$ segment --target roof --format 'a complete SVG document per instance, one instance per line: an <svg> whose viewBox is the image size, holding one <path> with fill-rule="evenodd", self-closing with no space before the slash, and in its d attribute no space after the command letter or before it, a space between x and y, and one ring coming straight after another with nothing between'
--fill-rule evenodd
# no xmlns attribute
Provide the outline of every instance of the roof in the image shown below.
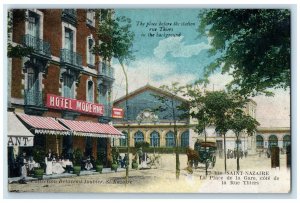
<svg viewBox="0 0 300 203"><path fill-rule="evenodd" d="M169 97L173 96L178 100L185 102L187 101L183 98L175 95L175 96L173 95L169 92L156 87L152 86L149 84L148 84L144 86L140 88L139 88L128 94L127 98L126 95L119 98L114 101L114 105L117 105L122 102L131 98L148 90L153 90L151 91L155 92L159 94L162 94Z"/></svg>

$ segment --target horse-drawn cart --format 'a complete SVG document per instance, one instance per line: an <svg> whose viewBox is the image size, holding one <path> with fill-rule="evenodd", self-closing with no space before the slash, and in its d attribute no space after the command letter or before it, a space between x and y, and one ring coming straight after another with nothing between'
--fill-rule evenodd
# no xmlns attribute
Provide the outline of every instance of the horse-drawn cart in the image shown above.
<svg viewBox="0 0 300 203"><path fill-rule="evenodd" d="M191 166L194 165L196 169L197 168L199 163L205 165L205 167L212 168L215 166L216 160L216 151L217 147L215 142L196 142L194 147L195 149L194 150L190 149L187 151L188 161Z"/></svg>

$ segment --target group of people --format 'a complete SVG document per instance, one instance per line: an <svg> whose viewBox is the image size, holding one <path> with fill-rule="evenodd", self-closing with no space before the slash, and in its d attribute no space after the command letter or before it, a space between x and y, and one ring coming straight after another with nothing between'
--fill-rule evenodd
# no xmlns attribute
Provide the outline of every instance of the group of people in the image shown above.
<svg viewBox="0 0 300 203"><path fill-rule="evenodd" d="M20 173L20 178L19 183L24 184L26 183L25 180L27 176L33 174L34 168L36 168L40 167L40 164L34 161L33 157L31 155L29 158L26 156L26 152L23 152L18 158L18 162L20 169L19 167Z"/></svg>
<svg viewBox="0 0 300 203"><path fill-rule="evenodd" d="M243 151L241 150L237 151L237 149L231 150L232 149L228 149L226 155L227 155L227 159L234 159L232 158L236 159L239 154L239 158L243 159L241 158L245 157L246 158L248 154L248 153L247 151Z"/></svg>
<svg viewBox="0 0 300 203"><path fill-rule="evenodd" d="M126 163L128 155L126 153L123 158L120 154L118 160L119 164L121 167L122 168L126 168Z"/></svg>
<svg viewBox="0 0 300 203"><path fill-rule="evenodd" d="M49 149L48 153L45 158L46 168L46 175L57 174L61 174L68 170L68 173L73 166L72 160L71 162L67 157L60 157L55 154L54 155L51 151L51 149Z"/></svg>

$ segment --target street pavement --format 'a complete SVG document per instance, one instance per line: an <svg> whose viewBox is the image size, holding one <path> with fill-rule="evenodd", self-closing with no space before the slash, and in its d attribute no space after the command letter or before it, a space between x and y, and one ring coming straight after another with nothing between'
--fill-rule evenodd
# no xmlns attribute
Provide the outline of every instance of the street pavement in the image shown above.
<svg viewBox="0 0 300 203"><path fill-rule="evenodd" d="M183 192L202 193L248 193L265 192L270 193L275 192L288 192L290 189L290 172L286 167L286 160L285 155L280 155L280 167L276 168L271 168L271 159L264 156L249 156L240 160L240 172L236 173L236 159L227 159L227 174L224 170L224 159L217 158L215 167L208 169L208 173L206 174L204 165L199 165L198 169L193 169L192 174L187 171L187 155L180 155L180 167L181 171L179 181L175 177L175 154L165 154L161 156L161 163L159 168L134 170L130 169L128 183L125 185L125 170L119 170L119 172L107 172L102 174L94 173L88 173L78 176L47 178L40 180L36 180L28 181L27 184L20 184L14 181L8 184L8 190L12 192L101 192L134 193L138 192L149 193ZM237 177L241 180L236 180ZM230 180L227 178L234 178Z"/></svg>

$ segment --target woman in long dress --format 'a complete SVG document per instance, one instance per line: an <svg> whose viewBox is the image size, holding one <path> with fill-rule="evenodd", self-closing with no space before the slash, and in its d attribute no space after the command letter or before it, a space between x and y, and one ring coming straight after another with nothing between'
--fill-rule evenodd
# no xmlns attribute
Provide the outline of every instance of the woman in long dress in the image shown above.
<svg viewBox="0 0 300 203"><path fill-rule="evenodd" d="M46 175L51 175L52 173L52 167L53 169L52 164L52 157L53 159L52 155L51 150L50 148L49 151L46 157L45 156L46 170Z"/></svg>
<svg viewBox="0 0 300 203"><path fill-rule="evenodd" d="M61 161L59 161L59 159L56 160L55 156L52 161L52 172L55 174L61 174L65 171L61 163Z"/></svg>

